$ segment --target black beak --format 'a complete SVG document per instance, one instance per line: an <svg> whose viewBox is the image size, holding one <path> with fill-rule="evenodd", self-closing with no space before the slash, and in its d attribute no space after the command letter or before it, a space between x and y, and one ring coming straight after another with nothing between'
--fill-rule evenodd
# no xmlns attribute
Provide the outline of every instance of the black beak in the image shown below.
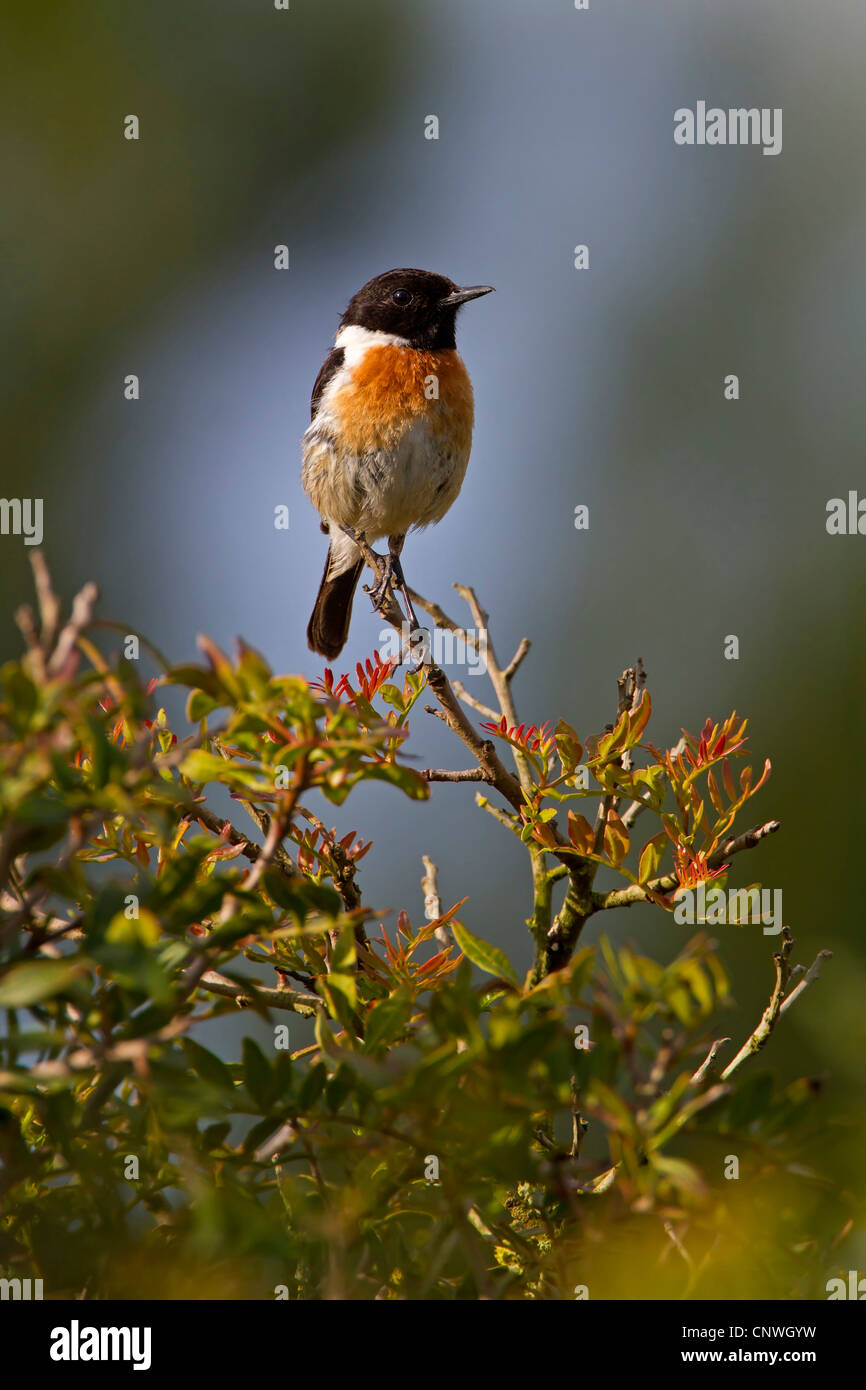
<svg viewBox="0 0 866 1390"><path fill-rule="evenodd" d="M441 302L444 306L458 306L494 291L494 287L482 285L460 288L445 297Z"/></svg>

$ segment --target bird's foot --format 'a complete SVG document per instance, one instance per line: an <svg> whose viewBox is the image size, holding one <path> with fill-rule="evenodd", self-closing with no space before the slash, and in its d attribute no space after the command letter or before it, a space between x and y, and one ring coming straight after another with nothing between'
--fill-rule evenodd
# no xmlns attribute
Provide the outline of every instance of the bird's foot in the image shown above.
<svg viewBox="0 0 866 1390"><path fill-rule="evenodd" d="M393 558L390 554L386 557L376 555L376 559L380 562L377 572L377 582L371 586L365 586L365 591L369 594L374 611L381 611L385 603L395 575Z"/></svg>
<svg viewBox="0 0 866 1390"><path fill-rule="evenodd" d="M390 554L387 558L372 549L363 533L350 526L341 526L342 531L361 549L363 557L376 570L376 581L374 585L364 585L364 591L370 595L374 611L379 611L384 603L388 589L393 577L392 558Z"/></svg>

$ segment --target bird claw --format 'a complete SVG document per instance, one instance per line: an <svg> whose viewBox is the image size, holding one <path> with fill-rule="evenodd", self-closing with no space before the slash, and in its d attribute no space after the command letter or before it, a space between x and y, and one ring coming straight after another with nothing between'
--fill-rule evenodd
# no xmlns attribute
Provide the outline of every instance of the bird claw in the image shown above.
<svg viewBox="0 0 866 1390"><path fill-rule="evenodd" d="M374 611L380 611L384 605L394 576L393 561L390 555L386 558L380 557L382 561L375 584L371 586L365 586L365 590L370 597Z"/></svg>

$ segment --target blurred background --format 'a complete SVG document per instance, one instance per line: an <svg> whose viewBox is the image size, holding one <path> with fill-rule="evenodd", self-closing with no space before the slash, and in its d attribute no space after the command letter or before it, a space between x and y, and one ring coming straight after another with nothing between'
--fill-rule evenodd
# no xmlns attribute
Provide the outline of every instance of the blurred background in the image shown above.
<svg viewBox="0 0 866 1390"><path fill-rule="evenodd" d="M782 832L736 864L729 882L780 888L801 961L828 947L835 956L764 1055L781 1076L822 1076L834 1115L854 1115L861 1083L866 962L862 925L864 643L861 608L866 538L826 534L826 503L866 484L862 449L866 99L862 77L866 11L853 0L608 1L578 13L570 0L441 0L434 6L397 0L295 0L282 12L262 0L4 6L4 325L2 496L44 498L45 553L64 596L92 578L102 589L102 612L148 634L173 660L191 659L200 630L228 648L242 634L280 671L322 674L303 637L323 562L323 539L298 477L312 384L349 296L369 277L397 265L422 266L498 292L463 311L457 336L476 388L474 456L461 498L440 527L409 539L404 556L410 583L462 619L453 581L475 585L504 660L525 634L534 644L514 686L526 722L565 717L584 735L598 732L615 711L617 673L641 655L653 698L655 743L737 710L749 716L754 763L774 762L748 823L778 816ZM472 786L444 786L412 811L396 791L364 789L326 820L377 842L362 871L365 902L422 918L421 854L435 859L446 904L469 893L464 921L528 966L529 877L498 824L475 808ZM696 104L783 108L783 150L676 147L673 111ZM744 1036L768 998L775 941L753 927L727 927L719 938L741 1011L725 1030ZM12 612L32 591L23 539L0 537L1 649L18 649ZM652 908L607 917L604 930L668 958L689 933ZM409 748L419 767L466 765L442 724L418 713ZM361 595L340 672L379 645L381 625ZM864 1151L844 1125L821 1156L842 1182L856 1182ZM123 399L127 374L140 376L141 399ZM290 270L274 270L275 245L290 247ZM724 400L727 374L740 376L740 401ZM123 139L126 115L139 116L140 140ZM274 529L274 507L290 507L289 531ZM574 270L575 245L589 246L589 270ZM739 636L739 660L723 658L727 635ZM589 506L589 530L573 527L578 504ZM426 116L439 117L439 140L425 140ZM453 671L484 699L483 680Z"/></svg>

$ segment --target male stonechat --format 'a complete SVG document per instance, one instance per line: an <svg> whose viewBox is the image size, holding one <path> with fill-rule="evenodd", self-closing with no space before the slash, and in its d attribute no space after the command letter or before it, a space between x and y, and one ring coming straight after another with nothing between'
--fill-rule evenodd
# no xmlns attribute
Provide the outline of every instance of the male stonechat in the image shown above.
<svg viewBox="0 0 866 1390"><path fill-rule="evenodd" d="M470 456L474 414L472 384L456 349L455 326L459 306L492 291L492 286L460 287L446 277L419 269L395 269L373 278L354 295L342 317L335 341L316 379L311 402L311 423L304 435L302 480L329 536L329 549L322 580L307 631L309 648L331 660L337 656L347 640L354 594L364 563L357 540L370 546L385 536L388 540L388 560L371 594L375 608L382 604L392 582L401 589L412 624L416 625L399 557L407 532L440 521L460 492Z"/></svg>

